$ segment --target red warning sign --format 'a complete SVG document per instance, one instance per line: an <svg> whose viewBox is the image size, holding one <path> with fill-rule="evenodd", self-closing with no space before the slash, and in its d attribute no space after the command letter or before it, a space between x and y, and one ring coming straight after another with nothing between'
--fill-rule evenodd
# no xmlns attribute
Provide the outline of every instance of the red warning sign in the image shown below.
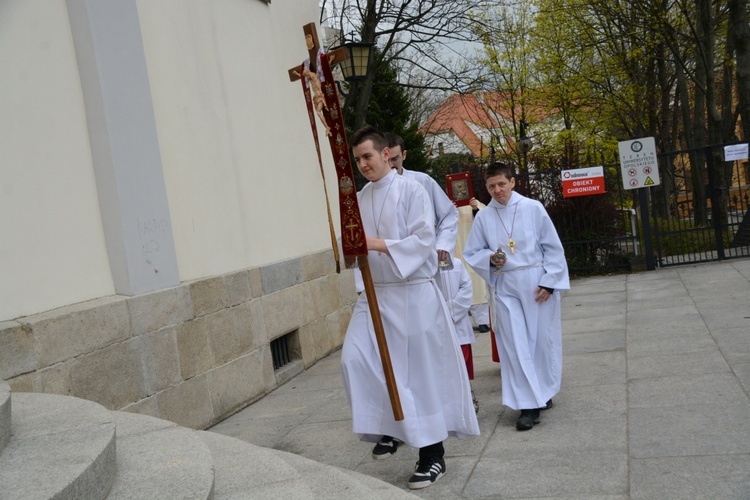
<svg viewBox="0 0 750 500"><path fill-rule="evenodd" d="M597 167L593 167L562 171L562 180L563 196L568 197L583 196L607 193L606 192L602 165Z"/></svg>

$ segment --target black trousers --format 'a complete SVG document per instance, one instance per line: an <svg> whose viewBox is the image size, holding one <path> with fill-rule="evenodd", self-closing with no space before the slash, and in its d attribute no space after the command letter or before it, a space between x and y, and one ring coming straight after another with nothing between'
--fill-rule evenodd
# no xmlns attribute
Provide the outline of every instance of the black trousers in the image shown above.
<svg viewBox="0 0 750 500"><path fill-rule="evenodd" d="M443 459L445 452L442 440L441 442L436 443L419 449L419 460L421 461L428 458L438 458Z"/></svg>
<svg viewBox="0 0 750 500"><path fill-rule="evenodd" d="M445 453L443 443L442 441L437 443L423 447L419 449L419 459L422 460L428 458L443 458ZM394 438L390 436L384 435L382 439L389 440L393 440Z"/></svg>

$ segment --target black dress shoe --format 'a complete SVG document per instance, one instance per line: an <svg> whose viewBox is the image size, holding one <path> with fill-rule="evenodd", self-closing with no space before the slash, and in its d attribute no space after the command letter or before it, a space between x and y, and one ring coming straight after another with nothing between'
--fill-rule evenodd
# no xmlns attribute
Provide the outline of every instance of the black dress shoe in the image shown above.
<svg viewBox="0 0 750 500"><path fill-rule="evenodd" d="M480 325L478 325L478 331L481 333L485 333L490 331L490 329L488 325L482 324Z"/></svg>
<svg viewBox="0 0 750 500"><path fill-rule="evenodd" d="M521 410L521 414L516 424L517 430L522 431L529 430L536 424L540 423L539 413L539 409L534 409L532 410Z"/></svg>
<svg viewBox="0 0 750 500"><path fill-rule="evenodd" d="M548 400L545 406L540 408L540 410L547 410L553 407L554 405L554 404L551 399L549 400Z"/></svg>

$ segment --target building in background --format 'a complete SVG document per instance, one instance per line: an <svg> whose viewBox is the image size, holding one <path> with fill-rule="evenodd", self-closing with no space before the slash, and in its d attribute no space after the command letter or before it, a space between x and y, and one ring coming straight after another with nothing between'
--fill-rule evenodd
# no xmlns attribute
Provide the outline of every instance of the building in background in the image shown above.
<svg viewBox="0 0 750 500"><path fill-rule="evenodd" d="M534 107L526 110L502 93L496 92L485 92L476 94L454 94L447 98L443 103L425 122L420 128L420 132L425 136L425 143L430 157L435 158L445 154L469 154L477 158L488 158L491 154L490 146L499 154L512 155L516 149L516 139L523 116L534 123L535 129L543 129L548 134L560 130L562 126L554 116L540 107Z"/></svg>

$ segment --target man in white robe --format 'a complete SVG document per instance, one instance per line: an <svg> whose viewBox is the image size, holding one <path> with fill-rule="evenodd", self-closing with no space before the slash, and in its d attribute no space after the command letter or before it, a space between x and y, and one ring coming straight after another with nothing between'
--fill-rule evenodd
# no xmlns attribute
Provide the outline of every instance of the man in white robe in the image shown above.
<svg viewBox="0 0 750 500"><path fill-rule="evenodd" d="M407 155L403 138L394 133L388 132L384 134L388 142L390 167L396 170L398 174L418 183L425 189L429 197L430 206L433 216L436 238L435 244L438 261L448 262L452 257L455 248L458 229L458 211L453 203L435 180L428 175L421 172L407 170L403 168L403 163ZM392 436L384 435L377 443L373 449L372 454L373 458L378 460L387 458L396 452L401 442ZM355 286L358 291L362 291L361 273L355 272Z"/></svg>
<svg viewBox="0 0 750 500"><path fill-rule="evenodd" d="M450 436L462 438L480 434L472 403L469 385L461 353L454 336L452 321L434 278L437 268L434 225L427 195L421 186L398 175L388 165L389 152L383 135L369 127L354 133L351 140L354 157L360 171L370 182L357 194L367 241L369 261L404 416L403 421L396 421L393 416L366 296L361 294L354 308L342 350L342 374L352 412L353 430L365 440L374 442L384 435L392 436L421 451L416 471L409 480L409 487L415 489L429 486L446 472L442 440Z"/></svg>
<svg viewBox="0 0 750 500"><path fill-rule="evenodd" d="M501 163L494 163L487 168L486 186L493 198L488 207L477 214L463 253L464 258L490 286L492 307L494 307L493 325L500 354L503 404L522 412L516 424L517 430L528 430L540 421L539 410L551 407L551 398L559 392L562 372L562 359L560 291L569 289L568 270L563 248L554 226L542 204L512 191L515 182L511 168Z"/></svg>
<svg viewBox="0 0 750 500"><path fill-rule="evenodd" d="M472 283L465 265L458 257L453 257L453 268L441 268L438 272L436 278L447 305L453 322L457 341L462 351L469 381L474 380L474 371L472 345L476 340L469 314L473 294ZM472 399L475 411L478 412L478 401L472 388Z"/></svg>
<svg viewBox="0 0 750 500"><path fill-rule="evenodd" d="M485 333L489 331L489 309L487 295L487 286L483 279L467 264L463 258L463 250L471 229L476 211L486 208L487 206L472 197L469 205L458 207L459 216L455 255L461 259L467 269L472 285L473 292L470 313L480 333Z"/></svg>
<svg viewBox="0 0 750 500"><path fill-rule="evenodd" d="M388 142L390 166L403 176L420 184L426 191L429 197L430 207L434 217L434 224L436 235L435 243L438 259L444 261L450 260L455 250L458 232L458 224L459 214L457 208L437 182L432 177L422 172L403 169L403 162L407 155L403 139L396 134L388 132L384 134ZM385 435L385 448L376 446L373 452L373 456L379 458L386 458L396 451L399 443L389 441ZM358 292L364 291L360 273L355 271L355 287Z"/></svg>

